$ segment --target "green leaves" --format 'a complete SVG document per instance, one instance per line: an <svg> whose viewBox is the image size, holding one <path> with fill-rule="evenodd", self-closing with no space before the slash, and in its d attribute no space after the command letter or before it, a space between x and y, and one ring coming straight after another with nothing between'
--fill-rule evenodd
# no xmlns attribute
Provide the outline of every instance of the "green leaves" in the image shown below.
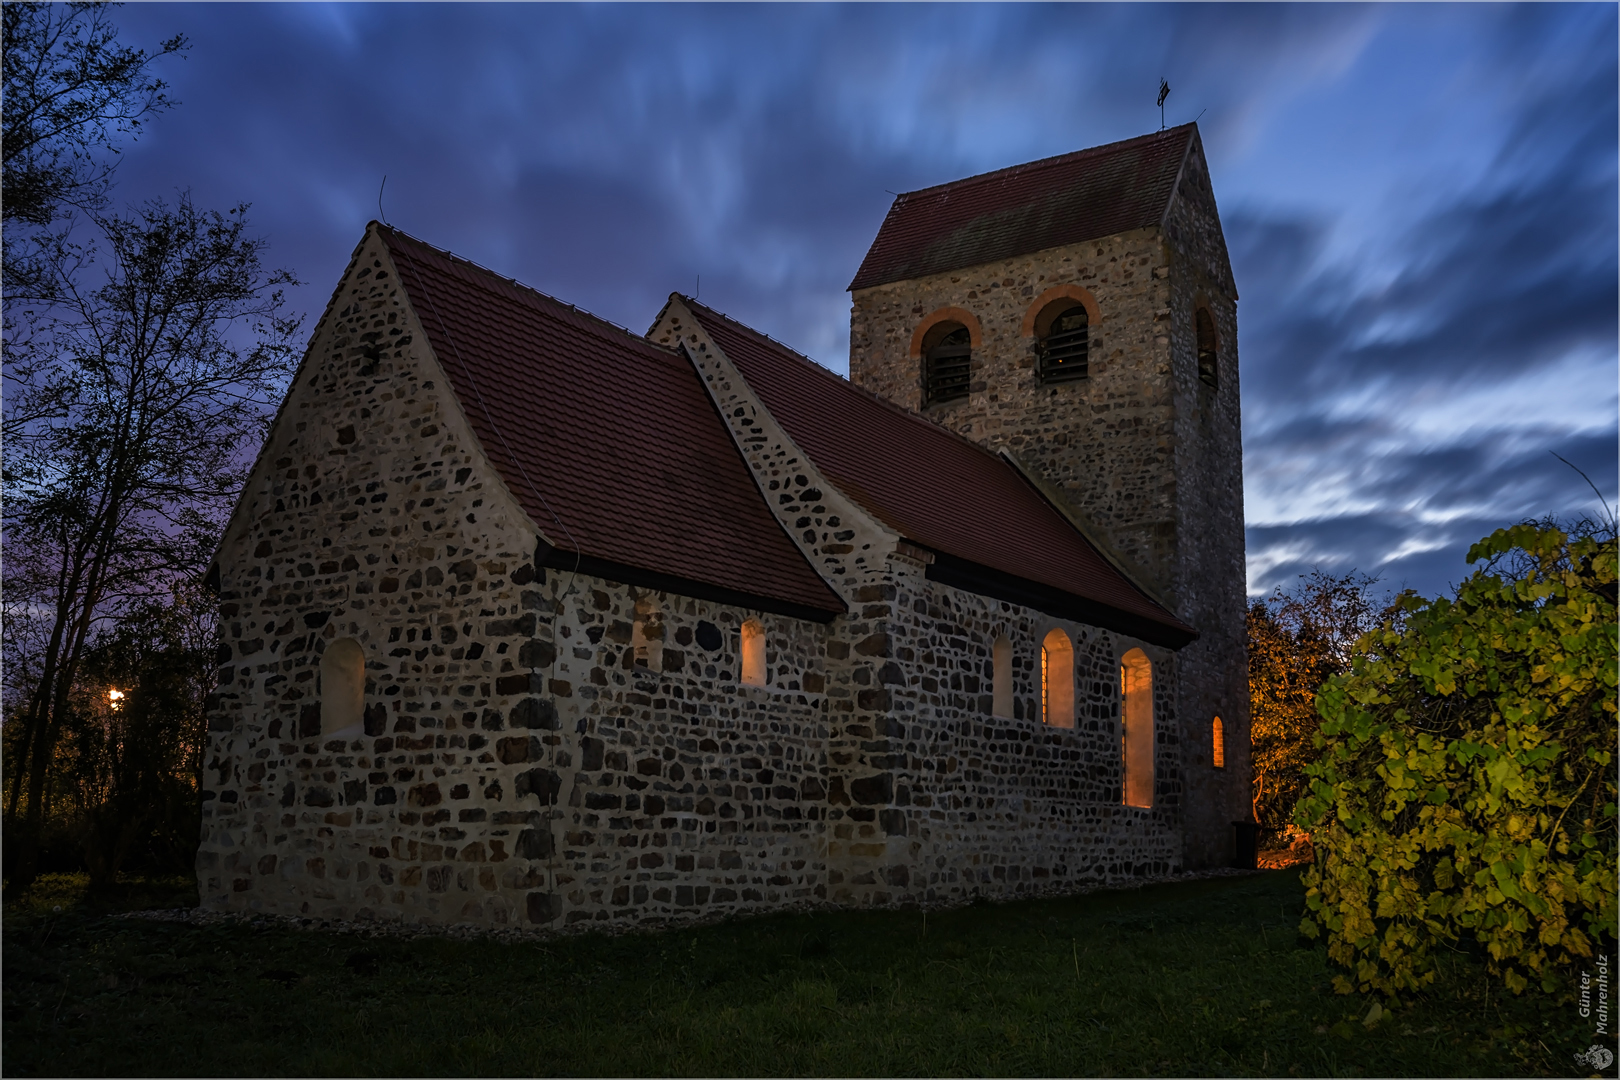
<svg viewBox="0 0 1620 1080"><path fill-rule="evenodd" d="M1593 952L1593 939L1616 935L1616 782L1610 763L1616 734L1615 540L1611 533L1573 538L1553 527L1522 525L1494 533L1469 549L1470 561L1485 561L1450 600L1403 595L1396 601L1405 625L1389 622L1361 637L1348 673L1327 680L1315 699L1321 719L1317 760L1303 769L1308 785L1293 820L1315 838L1318 858L1306 875L1309 897L1302 933L1326 933L1331 958L1347 970L1335 983L1344 992L1416 990L1434 979L1434 949L1470 941L1483 948L1490 970L1513 991L1569 984L1563 976Z"/></svg>

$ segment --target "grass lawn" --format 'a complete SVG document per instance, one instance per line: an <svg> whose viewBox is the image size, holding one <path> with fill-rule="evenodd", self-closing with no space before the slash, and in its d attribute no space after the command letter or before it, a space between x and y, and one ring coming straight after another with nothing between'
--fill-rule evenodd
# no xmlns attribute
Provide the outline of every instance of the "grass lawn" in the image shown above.
<svg viewBox="0 0 1620 1080"><path fill-rule="evenodd" d="M1579 1075L1571 1055L1592 1043L1573 1006L1502 995L1468 961L1458 960L1433 993L1367 1025L1370 1002L1332 994L1324 948L1305 944L1296 933L1303 891L1295 870L937 912L828 913L763 917L665 933L513 944L484 940L370 938L318 932L108 918L110 909L195 904L195 890L185 881L134 883L99 901L85 898L82 878L50 878L5 904L2 1066L6 1075L887 1075Z"/></svg>

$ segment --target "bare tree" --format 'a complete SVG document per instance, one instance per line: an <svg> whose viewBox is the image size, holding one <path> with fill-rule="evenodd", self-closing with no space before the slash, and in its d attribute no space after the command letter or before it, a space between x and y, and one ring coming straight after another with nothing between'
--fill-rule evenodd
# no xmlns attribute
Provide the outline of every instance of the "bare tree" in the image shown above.
<svg viewBox="0 0 1620 1080"><path fill-rule="evenodd" d="M301 320L286 314L282 287L295 283L291 275L262 265L264 241L248 235L245 205L224 214L200 211L184 196L174 205L156 201L126 217L95 215L101 247L80 246L58 235L40 263L50 274L25 341L39 377L6 396L8 418L5 593L8 617L33 622L34 656L8 659L8 694L16 710L8 719L7 853L13 884L25 885L35 877L49 772L87 653L101 627L149 598L168 593L176 580L201 574L295 360Z"/></svg>
<svg viewBox="0 0 1620 1080"><path fill-rule="evenodd" d="M49 261L67 234L85 228L84 214L104 211L121 139L138 137L145 120L175 105L165 92L166 84L151 73L156 61L189 48L184 36L177 34L150 51L120 45L109 14L114 5L95 3L58 4L21 2L3 4L3 96L0 100L0 148L4 148L0 206L4 222L4 374L8 399L27 392L28 408L7 407L3 437L8 444L32 423L63 412L74 388L55 375L55 354L38 347L35 301L48 298L60 275ZM6 480L14 481L15 461L7 456Z"/></svg>
<svg viewBox="0 0 1620 1080"><path fill-rule="evenodd" d="M151 75L152 64L161 57L182 53L188 47L184 36L176 35L149 52L117 44L117 30L108 19L109 5L84 3L58 4L20 2L3 5L3 56L4 102L0 144L3 148L3 221L47 226L63 206L101 210L116 159L118 136L138 136L145 119L174 104L164 93L167 84Z"/></svg>

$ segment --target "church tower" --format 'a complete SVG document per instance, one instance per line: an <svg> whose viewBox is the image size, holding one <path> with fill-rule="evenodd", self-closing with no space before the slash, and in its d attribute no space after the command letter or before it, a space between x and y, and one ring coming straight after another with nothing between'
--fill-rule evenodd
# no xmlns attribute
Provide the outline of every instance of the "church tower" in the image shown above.
<svg viewBox="0 0 1620 1080"><path fill-rule="evenodd" d="M1233 822L1251 820L1242 469L1235 288L1198 129L1192 124L897 196L852 285L850 374L854 382L1011 457L1038 488L1067 511L1108 558L1201 634L1175 658L1186 868L1225 864L1233 856Z"/></svg>

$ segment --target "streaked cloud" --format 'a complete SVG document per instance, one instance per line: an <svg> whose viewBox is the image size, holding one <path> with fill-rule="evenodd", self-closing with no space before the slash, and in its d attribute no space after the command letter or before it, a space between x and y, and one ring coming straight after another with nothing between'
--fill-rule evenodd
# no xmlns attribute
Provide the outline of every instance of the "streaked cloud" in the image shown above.
<svg viewBox="0 0 1620 1080"><path fill-rule="evenodd" d="M183 104L126 153L120 195L132 200L189 188L204 206L248 200L277 257L309 282L298 302L317 312L379 200L393 224L632 328L642 329L670 291L702 288L703 298L842 371L847 361L848 281L895 192L1153 130L1158 78L1170 79L1169 123L1200 117L1239 283L1251 591L1265 591L1312 567L1359 568L1432 593L1463 577L1466 546L1491 529L1524 517L1596 509L1590 488L1548 451L1571 459L1615 502L1617 421L1616 10L1610 5L1186 5L150 5L117 12L131 42L187 32L193 54L164 70Z"/></svg>

